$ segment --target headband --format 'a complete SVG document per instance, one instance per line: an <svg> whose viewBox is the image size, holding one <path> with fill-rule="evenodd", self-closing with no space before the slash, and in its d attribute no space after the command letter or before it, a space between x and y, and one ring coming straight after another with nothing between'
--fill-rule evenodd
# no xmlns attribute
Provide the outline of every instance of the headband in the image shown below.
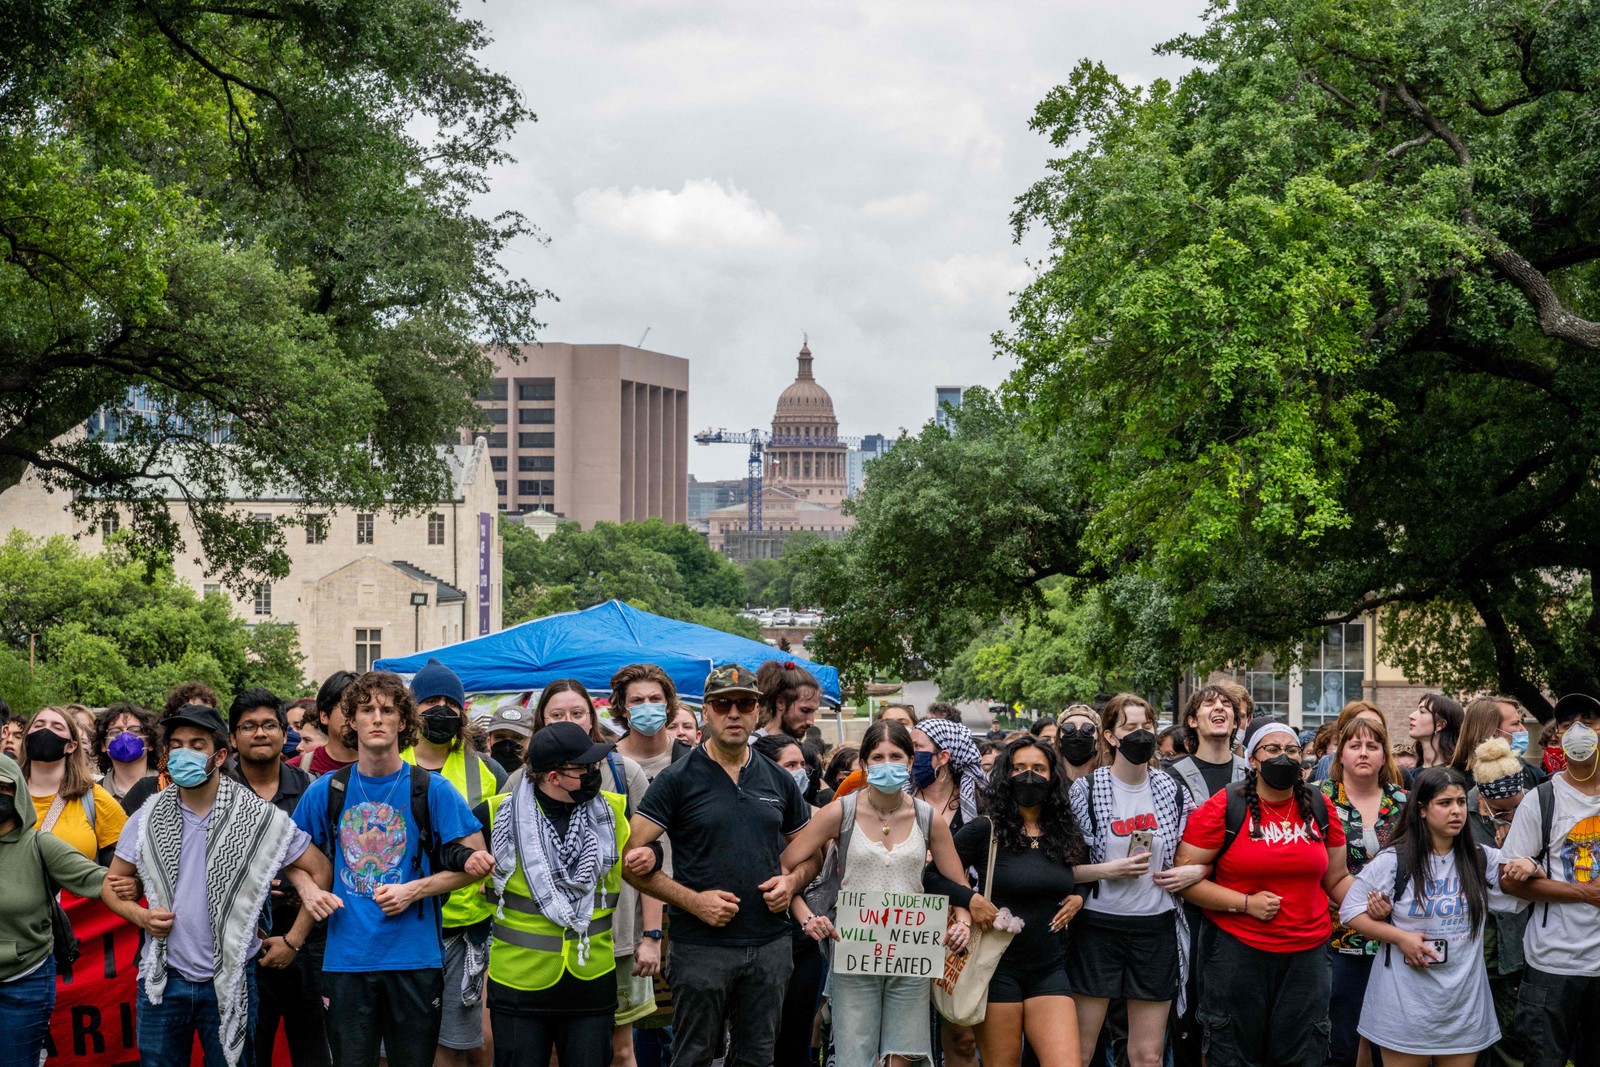
<svg viewBox="0 0 1600 1067"><path fill-rule="evenodd" d="M1252 758L1259 747L1267 737L1278 734L1286 735L1298 744L1298 734L1286 724L1275 722L1269 722L1258 730L1248 743L1245 754L1246 759Z"/></svg>
<svg viewBox="0 0 1600 1067"><path fill-rule="evenodd" d="M1521 794L1524 790L1523 772L1519 769L1511 774L1486 782L1478 782L1477 786L1480 796L1489 799L1507 799Z"/></svg>

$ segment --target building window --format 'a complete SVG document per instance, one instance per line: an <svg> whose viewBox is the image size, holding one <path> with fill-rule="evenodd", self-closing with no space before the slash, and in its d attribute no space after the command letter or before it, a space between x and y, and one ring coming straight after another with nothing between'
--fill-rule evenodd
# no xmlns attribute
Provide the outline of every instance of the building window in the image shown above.
<svg viewBox="0 0 1600 1067"><path fill-rule="evenodd" d="M506 379L494 379L488 387L478 394L477 401L506 401L508 388Z"/></svg>
<svg viewBox="0 0 1600 1067"><path fill-rule="evenodd" d="M492 456L490 458L492 471L497 472L503 472L507 470L507 458L504 456Z"/></svg>
<svg viewBox="0 0 1600 1067"><path fill-rule="evenodd" d="M220 594L222 590L220 583L205 583L203 586L203 596L209 596L214 593Z"/></svg>
<svg viewBox="0 0 1600 1067"><path fill-rule="evenodd" d="M518 493L522 496L540 496L547 497L553 495L553 480L518 480Z"/></svg>
<svg viewBox="0 0 1600 1067"><path fill-rule="evenodd" d="M490 423L498 426L507 424L507 411L503 408L485 409Z"/></svg>
<svg viewBox="0 0 1600 1067"><path fill-rule="evenodd" d="M117 532L120 527L120 515L115 512L101 516L100 526L103 537L108 537Z"/></svg>
<svg viewBox="0 0 1600 1067"><path fill-rule="evenodd" d="M320 544L326 542L328 531L328 519L326 514L319 513L307 514L305 521L306 544Z"/></svg>
<svg viewBox="0 0 1600 1067"><path fill-rule="evenodd" d="M551 408L523 408L518 411L518 422L525 425L530 424L546 425L554 423L555 410Z"/></svg>
<svg viewBox="0 0 1600 1067"><path fill-rule="evenodd" d="M494 448L505 448L506 444L507 436L505 432L490 432L486 437L488 446Z"/></svg>
<svg viewBox="0 0 1600 1067"><path fill-rule="evenodd" d="M495 484L496 484L498 494L502 496L506 494L506 481L502 479L497 479Z"/></svg>
<svg viewBox="0 0 1600 1067"><path fill-rule="evenodd" d="M258 616L269 616L272 612L272 586L268 583L263 583L256 586L253 604L253 613Z"/></svg>
<svg viewBox="0 0 1600 1067"><path fill-rule="evenodd" d="M443 545L445 541L445 517L440 513L429 513L428 518L428 545Z"/></svg>
<svg viewBox="0 0 1600 1067"><path fill-rule="evenodd" d="M1291 703L1291 679L1287 673L1277 673L1272 655L1265 655L1248 669L1234 672L1235 680L1244 687L1255 704L1255 716L1267 716L1287 722Z"/></svg>
<svg viewBox="0 0 1600 1067"><path fill-rule="evenodd" d="M382 657L381 648L381 629L355 629L355 671L359 674L373 669L373 664Z"/></svg>
<svg viewBox="0 0 1600 1067"><path fill-rule="evenodd" d="M1302 727L1315 727L1335 720L1345 703L1361 699L1364 678L1365 624L1360 621L1326 626L1316 651L1308 661L1303 674L1302 691Z"/></svg>
<svg viewBox="0 0 1600 1067"><path fill-rule="evenodd" d="M518 384L518 401L555 401L555 384L554 379L536 379Z"/></svg>
<svg viewBox="0 0 1600 1067"><path fill-rule="evenodd" d="M520 432L518 436L520 448L554 448L554 434L550 432Z"/></svg>
<svg viewBox="0 0 1600 1067"><path fill-rule="evenodd" d="M374 541L374 515L370 513L359 513L356 518L356 544L361 545L372 545Z"/></svg>
<svg viewBox="0 0 1600 1067"><path fill-rule="evenodd" d="M518 469L525 472L554 471L554 456L520 456Z"/></svg>

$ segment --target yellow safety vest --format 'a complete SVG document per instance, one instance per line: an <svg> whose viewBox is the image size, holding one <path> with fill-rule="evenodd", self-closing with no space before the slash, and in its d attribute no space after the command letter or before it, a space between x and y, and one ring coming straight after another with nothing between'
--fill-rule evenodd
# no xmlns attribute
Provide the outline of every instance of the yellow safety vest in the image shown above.
<svg viewBox="0 0 1600 1067"><path fill-rule="evenodd" d="M504 914L495 920L489 960L489 978L507 987L527 991L545 990L556 984L565 972L588 981L615 971L612 919L621 889L621 861L629 833L624 796L602 790L601 795L612 809L619 860L603 877L603 895L589 926L590 943L586 962L578 963L578 934L546 917L533 897L519 862L505 887L503 897ZM498 795L490 799L491 822L508 795Z"/></svg>
<svg viewBox="0 0 1600 1067"><path fill-rule="evenodd" d="M467 754L463 747L451 750L440 773L473 808L495 793L496 789L493 773L477 752ZM482 884L478 882L453 891L445 900L442 910L442 926L447 929L473 925L493 915L494 909L484 897ZM415 764L415 749L408 749L401 753L403 762ZM477 773L476 788L472 788L468 773L468 762Z"/></svg>

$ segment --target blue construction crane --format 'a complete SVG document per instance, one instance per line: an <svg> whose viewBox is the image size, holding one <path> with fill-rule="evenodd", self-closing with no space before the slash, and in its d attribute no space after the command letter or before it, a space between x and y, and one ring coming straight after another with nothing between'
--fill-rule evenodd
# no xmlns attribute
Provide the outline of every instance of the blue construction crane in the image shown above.
<svg viewBox="0 0 1600 1067"><path fill-rule="evenodd" d="M749 454L747 472L747 529L753 532L762 531L762 493L764 460L763 448L771 436L769 432L754 428L747 432L738 432L721 429L708 429L696 434L694 438L698 444L705 445L718 443L745 444L749 445Z"/></svg>

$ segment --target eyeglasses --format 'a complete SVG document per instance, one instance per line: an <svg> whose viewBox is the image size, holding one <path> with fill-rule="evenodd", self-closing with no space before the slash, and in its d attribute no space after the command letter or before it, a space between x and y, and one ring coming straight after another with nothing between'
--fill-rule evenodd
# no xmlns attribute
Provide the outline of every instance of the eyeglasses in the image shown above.
<svg viewBox="0 0 1600 1067"><path fill-rule="evenodd" d="M735 700L712 698L705 701L706 708L719 714L727 714L736 709L740 714L747 714L755 711L758 705L758 700L754 698L742 698Z"/></svg>
<svg viewBox="0 0 1600 1067"><path fill-rule="evenodd" d="M149 736L142 728L113 728L107 731L107 739L114 739L125 734L143 738Z"/></svg>
<svg viewBox="0 0 1600 1067"><path fill-rule="evenodd" d="M1301 746L1297 745L1284 746L1272 743L1266 743L1259 746L1255 751L1264 758L1271 758L1286 754L1293 758L1299 758L1303 751Z"/></svg>
<svg viewBox="0 0 1600 1067"><path fill-rule="evenodd" d="M280 725L275 719L252 723L240 723L236 731L243 734L258 733L271 733L280 731Z"/></svg>

